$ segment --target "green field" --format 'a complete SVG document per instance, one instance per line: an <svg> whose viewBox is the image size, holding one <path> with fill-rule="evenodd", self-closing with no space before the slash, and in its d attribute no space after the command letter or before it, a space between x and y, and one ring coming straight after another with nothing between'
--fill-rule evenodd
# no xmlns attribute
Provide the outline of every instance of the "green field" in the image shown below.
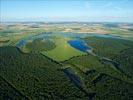
<svg viewBox="0 0 133 100"><path fill-rule="evenodd" d="M75 49L68 44L67 41L70 39L66 38L60 38L55 40L56 48L55 48L52 50L50 50L46 52L45 51L41 53L57 61L63 61L73 57L74 56L76 56L85 55L86 53L80 51Z"/></svg>

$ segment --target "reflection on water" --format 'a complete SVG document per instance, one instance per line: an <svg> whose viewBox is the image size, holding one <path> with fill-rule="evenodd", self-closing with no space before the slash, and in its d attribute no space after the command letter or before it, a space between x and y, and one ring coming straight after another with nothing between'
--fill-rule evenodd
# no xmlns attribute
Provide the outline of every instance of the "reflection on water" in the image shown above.
<svg viewBox="0 0 133 100"><path fill-rule="evenodd" d="M17 44L16 46L20 48L24 46L26 43L26 41L24 40L20 40Z"/></svg>
<svg viewBox="0 0 133 100"><path fill-rule="evenodd" d="M71 40L67 42L73 47L81 51L86 52L89 50L91 50L91 48L90 47L86 45L85 41L79 39L75 40Z"/></svg>
<svg viewBox="0 0 133 100"><path fill-rule="evenodd" d="M113 38L121 38L119 37L110 35L100 34L92 33L94 34L90 33L92 34L86 33L66 33L60 32L56 33L48 32L44 32L36 35L32 35L25 38L19 41L18 42L16 45L17 47L21 47L25 45L28 41L30 41L40 38L42 38L46 40L50 40L54 39L58 37L65 38L74 38L74 40L68 42L71 46L75 48L80 50L81 51L86 52L86 50L90 49L88 50L92 49L84 44L86 43L80 39L82 38L94 36L97 37ZM75 40L76 39L78 40Z"/></svg>

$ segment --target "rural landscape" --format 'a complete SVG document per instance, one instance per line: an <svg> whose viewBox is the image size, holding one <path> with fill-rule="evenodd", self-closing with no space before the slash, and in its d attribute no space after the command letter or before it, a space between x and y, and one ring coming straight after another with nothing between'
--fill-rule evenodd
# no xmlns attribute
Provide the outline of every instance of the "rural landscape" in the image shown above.
<svg viewBox="0 0 133 100"><path fill-rule="evenodd" d="M103 21L99 22L75 21L59 21L55 22L39 21L5 21L5 19L2 19L0 25L0 100L133 100L133 23L129 22L109 22Z"/></svg>
<svg viewBox="0 0 133 100"><path fill-rule="evenodd" d="M6 23L1 25L0 30L0 69L1 84L0 89L4 91L0 91L0 97L6 99L10 98L25 99L40 99L44 98L51 99L88 99L88 98L96 100L98 99L103 100L109 99L110 100L114 100L118 99L123 100L127 99L131 100L133 97L133 47L133 24L111 23L60 23ZM99 29L99 33L97 32ZM91 31L91 33L88 32Z"/></svg>

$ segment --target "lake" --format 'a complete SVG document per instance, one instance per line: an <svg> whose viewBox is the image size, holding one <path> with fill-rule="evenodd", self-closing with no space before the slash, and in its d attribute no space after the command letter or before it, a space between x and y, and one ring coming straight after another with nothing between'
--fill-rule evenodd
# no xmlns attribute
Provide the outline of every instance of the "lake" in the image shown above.
<svg viewBox="0 0 133 100"><path fill-rule="evenodd" d="M75 40L71 40L67 42L73 47L81 51L86 52L89 50L91 50L91 46L90 48L83 40L79 39Z"/></svg>
<svg viewBox="0 0 133 100"><path fill-rule="evenodd" d="M24 46L26 43L26 41L24 40L20 40L17 44L16 46L20 48Z"/></svg>

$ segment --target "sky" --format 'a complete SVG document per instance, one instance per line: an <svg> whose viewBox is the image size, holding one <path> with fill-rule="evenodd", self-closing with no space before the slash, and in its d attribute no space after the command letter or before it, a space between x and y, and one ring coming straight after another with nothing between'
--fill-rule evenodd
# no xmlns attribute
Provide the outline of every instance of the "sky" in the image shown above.
<svg viewBox="0 0 133 100"><path fill-rule="evenodd" d="M133 0L0 0L0 21L44 21L48 22L69 21L88 22L133 22Z"/></svg>

